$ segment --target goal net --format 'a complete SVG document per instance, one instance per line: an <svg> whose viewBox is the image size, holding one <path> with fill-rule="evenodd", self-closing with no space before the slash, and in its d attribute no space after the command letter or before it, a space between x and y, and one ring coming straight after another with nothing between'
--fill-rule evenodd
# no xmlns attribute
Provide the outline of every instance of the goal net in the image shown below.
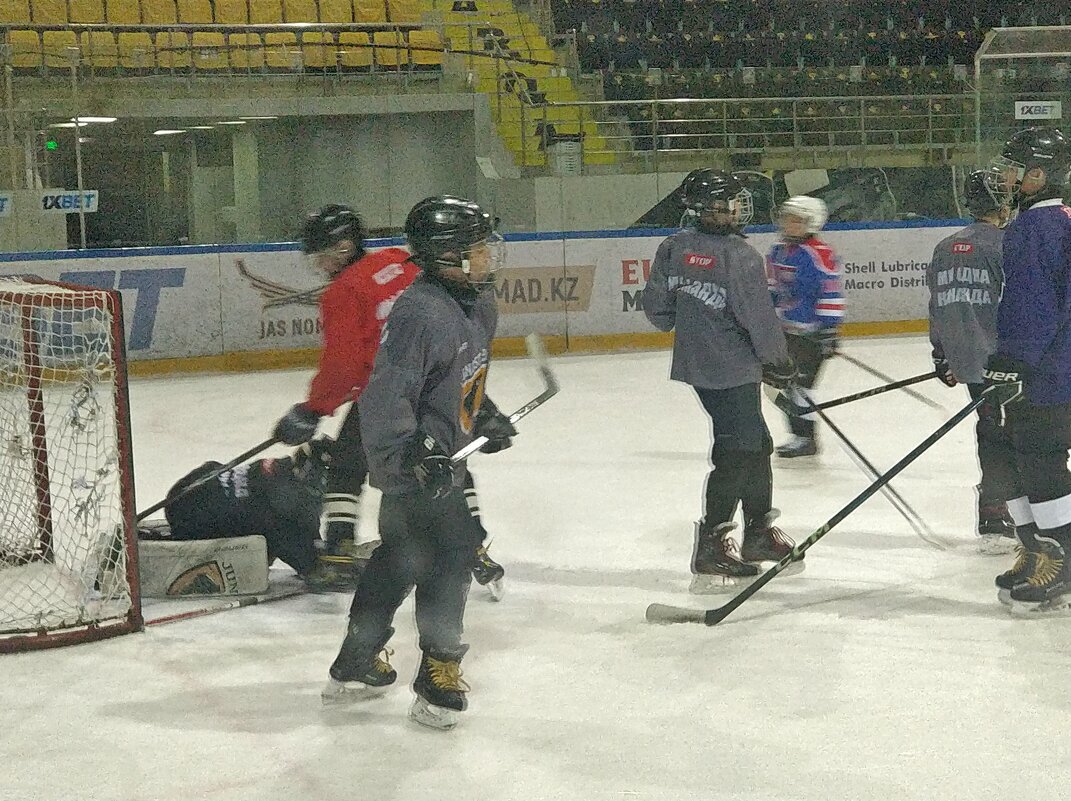
<svg viewBox="0 0 1071 801"><path fill-rule="evenodd" d="M1032 126L1048 126L1060 128L1065 134L1071 135L1071 26L995 28L988 33L975 58L976 126L976 165L981 166L999 154L1001 146L1015 131Z"/></svg>
<svg viewBox="0 0 1071 801"><path fill-rule="evenodd" d="M121 301L117 292L19 279L0 279L0 652L81 642L141 628L140 598L138 594L131 457Z"/></svg>

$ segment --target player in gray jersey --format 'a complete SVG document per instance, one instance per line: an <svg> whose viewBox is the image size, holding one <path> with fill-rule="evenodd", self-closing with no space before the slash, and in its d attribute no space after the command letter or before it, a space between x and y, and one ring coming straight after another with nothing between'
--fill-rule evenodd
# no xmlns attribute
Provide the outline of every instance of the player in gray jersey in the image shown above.
<svg viewBox="0 0 1071 801"><path fill-rule="evenodd" d="M676 331L670 378L693 386L713 425L712 469L706 480L704 518L698 523L692 591L700 592L726 585L746 583L759 574L758 561L780 561L794 545L773 522L777 513L772 507L772 439L761 412L760 381L783 389L796 374L768 289L763 257L745 241L740 229L750 218L750 195L732 175L709 169L690 174L684 185L684 200L695 214L695 227L673 234L660 244L643 297L644 311L651 323L662 331ZM742 548L732 539L733 518L742 504L745 525Z"/></svg>
<svg viewBox="0 0 1071 801"><path fill-rule="evenodd" d="M462 621L473 561L483 533L465 505L466 467L452 464L450 456L481 434L499 442L515 433L508 420L483 398L495 316L493 293L488 291L501 250L489 216L475 203L446 195L422 200L410 212L404 225L413 260L424 273L399 297L385 325L371 377L359 401L362 439L367 452L371 483L383 492L379 523L382 542L362 575L351 608L347 636L330 670L331 680L323 695L326 702L394 683L397 675L384 657L394 614L411 589L416 587L416 618L422 656L413 688L417 696L410 713L415 721L438 728L451 728L466 705L467 684L461 679L460 662L468 646L461 643Z"/></svg>
<svg viewBox="0 0 1071 801"><path fill-rule="evenodd" d="M965 383L972 398L979 397L984 388L983 372L987 359L996 351L997 309L1003 285L1002 254L1003 228L1009 217L1009 209L991 190L986 170L976 170L968 176L964 190L964 201L975 222L937 244L927 272L927 284L930 290L929 315L933 362L939 379L949 387ZM1017 542L1007 503L1015 485L1015 455L1008 433L989 416L979 415L976 430L977 453L981 471L977 503L979 551L986 554L1004 554L1013 552Z"/></svg>

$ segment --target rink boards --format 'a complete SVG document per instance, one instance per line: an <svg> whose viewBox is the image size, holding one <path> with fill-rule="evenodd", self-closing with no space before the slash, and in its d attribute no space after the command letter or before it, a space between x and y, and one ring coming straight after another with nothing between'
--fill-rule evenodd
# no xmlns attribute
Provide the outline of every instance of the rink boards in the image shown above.
<svg viewBox="0 0 1071 801"><path fill-rule="evenodd" d="M142 368L136 372L177 369L236 369L309 364L322 339L316 305L325 283L292 242L279 244L202 246L0 254L0 275L29 275L121 291L124 301L128 356ZM650 327L642 311L642 293L657 247L672 229L507 235L508 257L494 287L500 310L498 350L523 352L519 339L532 331L549 336L552 348L573 350L664 345L670 340ZM836 224L823 234L843 262L848 333L868 334L924 331L929 296L924 274L935 244L963 225L964 221L941 223ZM765 254L776 235L767 227L749 233L749 243ZM375 248L398 243L393 240L375 240Z"/></svg>

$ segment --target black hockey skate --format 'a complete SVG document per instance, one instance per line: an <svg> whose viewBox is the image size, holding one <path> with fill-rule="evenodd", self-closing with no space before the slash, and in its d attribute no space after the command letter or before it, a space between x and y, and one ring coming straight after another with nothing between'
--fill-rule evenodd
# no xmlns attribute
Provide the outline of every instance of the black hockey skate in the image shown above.
<svg viewBox="0 0 1071 801"><path fill-rule="evenodd" d="M1016 551L1016 560L1012 568L999 575L995 578L995 583L998 589L998 600L1005 605L1011 605L1011 590L1018 584L1026 581L1029 576L1033 574L1036 566L1037 554L1041 546L1037 541L1038 527L1032 523L1024 526L1017 527L1016 532L1018 544Z"/></svg>
<svg viewBox="0 0 1071 801"><path fill-rule="evenodd" d="M795 543L779 528L771 524L779 515L778 510L773 510L766 515L745 523L742 547L742 559L747 563L779 562L792 553ZM786 576L800 573L805 569L802 555L782 571L781 575Z"/></svg>
<svg viewBox="0 0 1071 801"><path fill-rule="evenodd" d="M776 456L787 459L813 456L818 453L817 442L813 437L794 436L789 442L776 448Z"/></svg>
<svg viewBox="0 0 1071 801"><path fill-rule="evenodd" d="M322 702L327 705L350 702L379 695L396 680L397 674L387 660L393 652L384 646L395 631L390 627L371 649L366 645L367 639L351 625L338 655L329 670L330 680L321 693Z"/></svg>
<svg viewBox="0 0 1071 801"><path fill-rule="evenodd" d="M493 600L500 601L504 593L504 568L490 557L485 546L481 546L477 549L476 558L472 567L472 575L476 582L482 586L487 587Z"/></svg>
<svg viewBox="0 0 1071 801"><path fill-rule="evenodd" d="M412 720L428 727L447 730L453 728L459 722L459 713L467 708L466 694L470 688L462 678L460 662L469 646L461 646L458 650L450 652L433 652L427 651L423 653L419 670L412 686L416 696L408 714Z"/></svg>
<svg viewBox="0 0 1071 801"><path fill-rule="evenodd" d="M708 594L743 586L750 583L759 573L759 568L742 560L737 544L730 535L736 524L731 523L721 523L710 530L702 523L697 523L696 545L693 561L693 577L689 591L695 594Z"/></svg>
<svg viewBox="0 0 1071 801"><path fill-rule="evenodd" d="M1039 537L1032 571L1024 580L1016 584L1010 591L1010 606L1013 612L1027 614L1050 611L1067 607L1071 598L1065 597L1071 595L1071 561L1068 557L1068 536L1071 532L1071 527L1066 526L1054 531L1050 531Z"/></svg>
<svg viewBox="0 0 1071 801"><path fill-rule="evenodd" d="M1005 503L995 504L979 505L978 512L978 534L979 538L978 547L979 553L986 555L1002 555L1014 553L1018 544L1015 533L1015 526Z"/></svg>
<svg viewBox="0 0 1071 801"><path fill-rule="evenodd" d="M313 566L302 577L310 591L316 593L339 592L353 592L356 588L366 562L357 560L347 557L324 554L320 554Z"/></svg>

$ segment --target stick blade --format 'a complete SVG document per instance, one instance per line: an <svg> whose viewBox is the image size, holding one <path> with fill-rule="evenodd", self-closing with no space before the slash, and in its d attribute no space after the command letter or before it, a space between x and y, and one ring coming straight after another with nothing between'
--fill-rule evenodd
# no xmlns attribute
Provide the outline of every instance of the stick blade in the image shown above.
<svg viewBox="0 0 1071 801"><path fill-rule="evenodd" d="M525 339L528 354L536 363L537 367L541 373L546 387L546 396L551 397L559 391L560 387L555 376L550 368L548 355L541 337L534 332L527 335Z"/></svg>
<svg viewBox="0 0 1071 801"><path fill-rule="evenodd" d="M645 615L647 622L657 624L690 623L706 623L706 611L655 603L651 603L647 608Z"/></svg>

